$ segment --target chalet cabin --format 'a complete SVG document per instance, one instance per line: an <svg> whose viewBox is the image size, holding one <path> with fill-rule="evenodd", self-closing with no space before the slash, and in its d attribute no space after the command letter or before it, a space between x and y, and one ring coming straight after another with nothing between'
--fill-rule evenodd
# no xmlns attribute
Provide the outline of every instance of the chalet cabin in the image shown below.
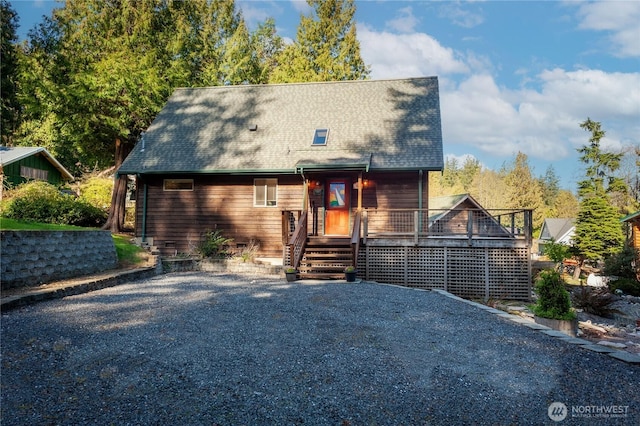
<svg viewBox="0 0 640 426"><path fill-rule="evenodd" d="M45 148L39 147L6 147L2 146L0 149L0 179L2 184L0 188L15 186L26 182L30 180L39 180L48 182L54 185L59 185L67 181L72 181L74 178L69 171L62 166ZM0 189L0 199L3 191Z"/></svg>
<svg viewBox="0 0 640 426"><path fill-rule="evenodd" d="M135 236L155 246L164 255L193 252L205 231L216 229L233 241L231 249L238 251L250 244L259 243L259 257L277 257L298 270L300 277L342 278L344 266L355 265L361 277L429 288L448 286L447 272L437 272L433 283L424 271L432 266L426 263L414 268L419 284L407 279L406 247L434 247L426 252L442 270L444 245L426 239L436 236L429 231L451 224L455 213L451 208L436 217L429 209L428 174L444 169L438 83L436 76L410 79L188 88L176 90L117 172L137 177ZM513 234L486 210L486 223L469 226L460 215L461 232L448 245L470 247L476 229L500 231L494 238L507 241L508 250L514 249ZM378 259L390 259L396 249L399 263L394 265ZM396 277L376 273L388 269ZM469 196L458 202L475 204ZM487 264L486 253L482 253L483 264Z"/></svg>

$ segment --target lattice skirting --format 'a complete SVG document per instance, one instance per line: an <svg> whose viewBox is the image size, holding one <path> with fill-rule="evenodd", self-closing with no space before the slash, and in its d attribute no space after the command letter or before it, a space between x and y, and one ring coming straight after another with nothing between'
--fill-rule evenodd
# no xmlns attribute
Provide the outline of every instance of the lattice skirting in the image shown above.
<svg viewBox="0 0 640 426"><path fill-rule="evenodd" d="M531 266L528 248L464 247L420 247L366 246L359 252L358 265L359 274L363 279L426 289L443 289L461 297L468 298L523 300L531 300Z"/></svg>

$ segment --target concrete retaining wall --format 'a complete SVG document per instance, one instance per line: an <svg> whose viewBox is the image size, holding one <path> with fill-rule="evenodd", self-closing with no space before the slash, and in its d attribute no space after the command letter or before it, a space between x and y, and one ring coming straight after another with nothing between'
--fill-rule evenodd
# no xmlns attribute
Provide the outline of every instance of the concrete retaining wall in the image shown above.
<svg viewBox="0 0 640 426"><path fill-rule="evenodd" d="M0 231L1 246L0 250L1 262L1 289L5 289L29 286L36 286L44 283L96 273L117 267L118 260L113 240L110 231Z"/></svg>

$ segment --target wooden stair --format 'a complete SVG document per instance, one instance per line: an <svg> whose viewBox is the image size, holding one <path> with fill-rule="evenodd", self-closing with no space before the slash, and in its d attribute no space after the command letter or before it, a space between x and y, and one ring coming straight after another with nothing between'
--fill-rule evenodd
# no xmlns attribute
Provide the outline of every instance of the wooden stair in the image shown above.
<svg viewBox="0 0 640 426"><path fill-rule="evenodd" d="M308 237L306 248L298 270L300 279L344 279L344 269L348 266L353 265L353 256L349 237Z"/></svg>

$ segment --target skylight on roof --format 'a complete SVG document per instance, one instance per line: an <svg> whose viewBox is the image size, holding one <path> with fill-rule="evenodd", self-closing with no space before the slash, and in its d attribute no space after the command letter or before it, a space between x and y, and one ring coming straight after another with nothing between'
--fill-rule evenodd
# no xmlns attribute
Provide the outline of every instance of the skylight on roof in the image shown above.
<svg viewBox="0 0 640 426"><path fill-rule="evenodd" d="M312 145L316 146L317 145L326 145L327 141L328 133L329 129L316 129L315 131L314 138L312 144Z"/></svg>

